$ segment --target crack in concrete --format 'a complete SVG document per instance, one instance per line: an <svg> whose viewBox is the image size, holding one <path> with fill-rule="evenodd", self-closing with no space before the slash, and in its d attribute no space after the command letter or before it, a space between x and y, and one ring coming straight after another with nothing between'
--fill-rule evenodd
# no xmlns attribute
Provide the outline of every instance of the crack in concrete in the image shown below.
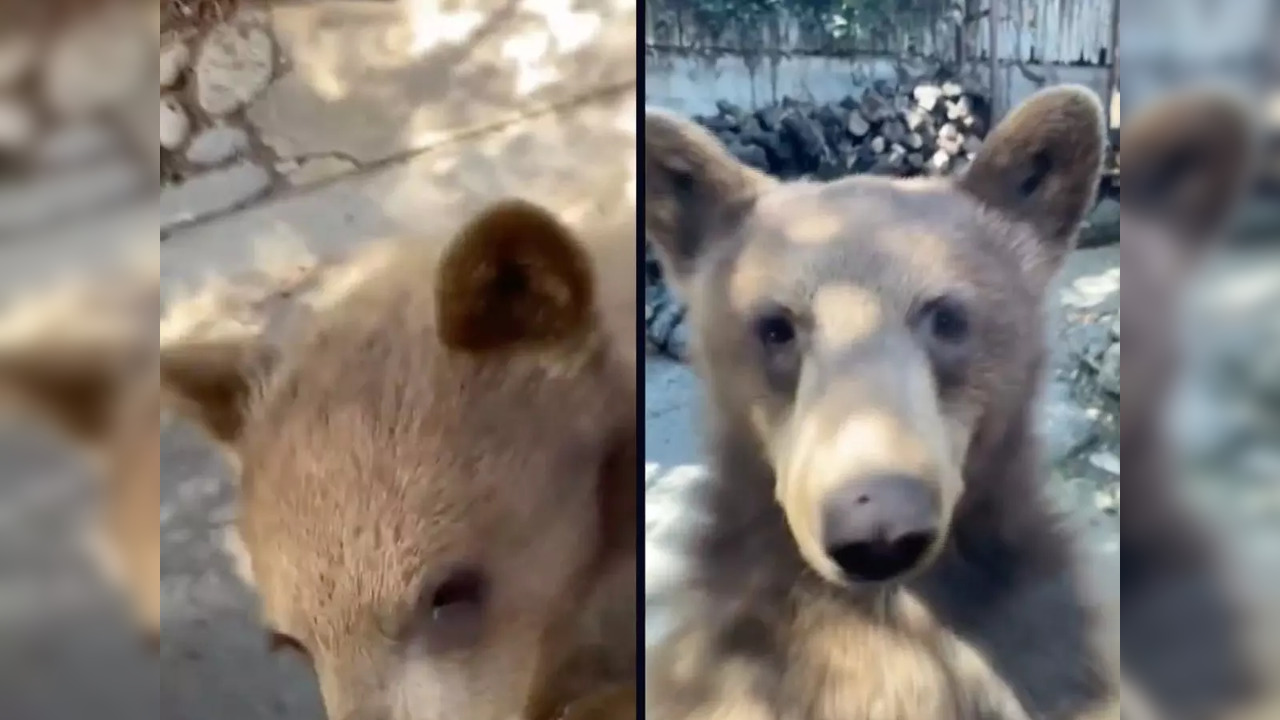
<svg viewBox="0 0 1280 720"><path fill-rule="evenodd" d="M244 211L278 201L282 201L324 188L339 181L370 174L382 169L405 163L427 153L451 147L513 127L525 122L565 112L629 92L635 92L638 82L636 78L604 85L563 100L529 108L512 117L459 130L446 138L425 147L413 148L372 161L359 162L344 152L311 153L285 158L306 160L315 157L334 157L352 162L356 167L352 171L301 187L286 186L276 192L271 192L248 203L197 218L160 227L161 242L184 230L201 226Z"/></svg>
<svg viewBox="0 0 1280 720"><path fill-rule="evenodd" d="M304 163L331 158L350 163L354 168L351 172L362 171L364 163L354 155L343 151L324 151L322 152L312 152L280 157L277 162L286 163L294 163L300 165Z"/></svg>

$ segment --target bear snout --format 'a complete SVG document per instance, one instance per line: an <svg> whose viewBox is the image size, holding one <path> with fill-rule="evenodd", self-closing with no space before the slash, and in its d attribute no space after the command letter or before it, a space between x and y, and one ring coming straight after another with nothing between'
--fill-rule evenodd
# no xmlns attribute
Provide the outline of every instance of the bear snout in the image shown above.
<svg viewBox="0 0 1280 720"><path fill-rule="evenodd" d="M893 579L918 566L930 553L940 534L940 505L935 486L915 476L892 473L849 481L828 495L822 506L822 540L826 553L851 582L881 582Z"/></svg>

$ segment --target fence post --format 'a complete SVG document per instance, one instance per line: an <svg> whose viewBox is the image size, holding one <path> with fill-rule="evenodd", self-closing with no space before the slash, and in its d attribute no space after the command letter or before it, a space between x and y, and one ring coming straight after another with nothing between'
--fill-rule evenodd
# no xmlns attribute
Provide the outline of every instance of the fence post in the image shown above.
<svg viewBox="0 0 1280 720"><path fill-rule="evenodd" d="M1119 118L1112 117L1113 101L1117 88L1119 68L1117 56L1118 40L1120 21L1120 0L1112 0L1112 8L1110 34L1109 63L1106 90L1106 96L1103 100L1108 134L1110 132L1114 123L1118 122Z"/></svg>
<svg viewBox="0 0 1280 720"><path fill-rule="evenodd" d="M1005 111L1001 89L999 85L998 36L998 0L989 0L988 18L989 28L989 36L988 40L989 50L989 68L991 92L992 122L993 127L1003 116Z"/></svg>

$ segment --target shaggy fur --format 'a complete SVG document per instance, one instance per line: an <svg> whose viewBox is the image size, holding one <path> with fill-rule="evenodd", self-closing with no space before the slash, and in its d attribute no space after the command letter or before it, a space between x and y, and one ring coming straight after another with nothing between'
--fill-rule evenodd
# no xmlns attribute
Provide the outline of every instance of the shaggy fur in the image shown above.
<svg viewBox="0 0 1280 720"><path fill-rule="evenodd" d="M1178 493L1162 428L1167 396L1177 372L1176 311L1183 288L1204 254L1213 246L1248 180L1256 137L1248 110L1232 97L1215 92L1197 91L1171 96L1138 113L1123 128L1126 194L1122 206L1122 308L1127 319L1122 368L1125 397L1121 417L1121 441L1125 460L1126 511L1122 520L1122 644L1125 669L1164 717L1173 720L1214 720L1240 710L1262 692L1262 677L1245 642L1245 618L1216 542Z"/></svg>
<svg viewBox="0 0 1280 720"><path fill-rule="evenodd" d="M966 175L954 180L896 180L855 176L827 184L779 183L740 165L704 131L671 115L649 111L645 131L646 232L670 281L689 303L696 365L707 386L709 429L714 478L706 497L711 522L691 546L694 568L680 626L648 659L646 709L658 720L730 718L737 720L990 720L1118 717L1119 694L1109 644L1101 641L1100 619L1077 577L1072 541L1041 497L1042 473L1032 419L1045 354L1041 307L1045 287L1073 245L1078 225L1094 200L1104 145L1100 107L1089 91L1069 87L1040 92L996 127ZM915 571L887 583L861 584L845 580L824 551L822 509L843 482L871 474L918 478L932 489L941 536ZM928 327L940 297L967 310L965 337L941 343ZM796 338L784 347L765 349L759 337L762 317L789 317Z"/></svg>
<svg viewBox="0 0 1280 720"><path fill-rule="evenodd" d="M12 302L0 316L0 402L46 420L83 453L103 480L96 549L106 571L127 593L143 631L153 643L159 631L159 413L155 331L159 315L159 300L155 275L131 273L102 275L93 282L77 281Z"/></svg>
<svg viewBox="0 0 1280 720"><path fill-rule="evenodd" d="M345 261L305 267L234 283L174 305L162 331L161 382L176 407L203 426L232 459L240 474L238 535L245 553L244 572L261 597L264 618L279 644L297 647L313 659L329 716L399 720L552 718L577 699L635 682L637 401L630 336L613 335L606 316L616 311L605 282L625 291L631 278L600 277L579 236L539 207L508 200L483 211L447 242L416 241L380 245ZM629 243L625 234L605 240Z"/></svg>

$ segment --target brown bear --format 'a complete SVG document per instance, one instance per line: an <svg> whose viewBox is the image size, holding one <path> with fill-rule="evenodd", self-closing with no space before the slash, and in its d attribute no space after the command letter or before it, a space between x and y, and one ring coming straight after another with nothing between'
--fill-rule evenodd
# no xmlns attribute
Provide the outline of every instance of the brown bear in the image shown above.
<svg viewBox="0 0 1280 720"><path fill-rule="evenodd" d="M712 474L705 499L709 520L690 543L692 569L677 628L647 657L646 708L656 720L731 718L735 720L954 720L1115 718L1120 714L1114 643L1103 637L1100 614L1077 574L1073 540L1042 497L1042 472L1033 414L1046 355L1041 304L1096 195L1105 143L1100 103L1089 90L1069 86L1038 92L995 127L966 173L953 179L895 179L859 176L828 182L778 182L739 163L705 131L673 115L649 110L645 122L645 230L669 281L689 305L694 361L705 386Z"/></svg>
<svg viewBox="0 0 1280 720"><path fill-rule="evenodd" d="M471 220L446 244L431 238L379 244L348 258L202 293L170 307L161 332L161 385L176 409L197 421L231 458L240 475L238 531L243 573L256 589L275 644L301 650L314 664L329 717L339 720L485 720L629 717L635 715L638 442L634 346L634 277L605 276L582 237L541 207L511 199L496 203ZM630 334L612 331L620 311L630 316ZM607 241L633 243L635 227Z"/></svg>
<svg viewBox="0 0 1280 720"><path fill-rule="evenodd" d="M90 282L78 281L19 299L0 316L0 404L40 415L72 442L103 479L100 495L102 504L94 534L103 569L125 590L148 641L157 641L160 620L159 473L158 444L160 416L155 332L159 316L159 296L155 276L108 273Z"/></svg>
<svg viewBox="0 0 1280 720"><path fill-rule="evenodd" d="M1121 557L1122 660L1128 676L1169 720L1212 720L1264 699L1260 661L1245 642L1249 621L1218 543L1178 491L1162 420L1179 359L1176 326L1180 294L1207 251L1221 239L1221 231L1248 183L1258 138L1249 109L1231 94L1200 89L1174 94L1140 110L1121 130L1125 193L1121 208L1122 310L1127 320L1122 366L1121 444L1126 471L1127 512L1122 516Z"/></svg>

